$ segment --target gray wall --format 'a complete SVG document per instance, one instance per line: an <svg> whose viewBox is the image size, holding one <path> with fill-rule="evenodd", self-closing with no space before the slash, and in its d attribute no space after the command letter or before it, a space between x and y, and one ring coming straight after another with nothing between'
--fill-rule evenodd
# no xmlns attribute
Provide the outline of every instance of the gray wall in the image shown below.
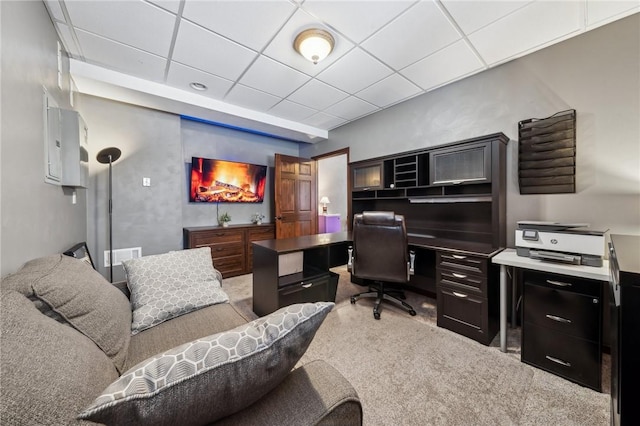
<svg viewBox="0 0 640 426"><path fill-rule="evenodd" d="M1 218L2 222L1 241L1 276L13 272L23 263L33 258L63 251L78 242L86 240L87 226L86 189L77 189L77 204L72 204L72 189L44 183L44 127L42 103L42 86L46 87L61 108L70 108L68 62L64 60L63 85L61 90L57 85L57 37L43 2L11 2L1 1L0 5L1 63L1 175Z"/></svg>
<svg viewBox="0 0 640 426"><path fill-rule="evenodd" d="M182 120L183 159L185 170L182 178L185 193L181 203L183 211L183 223L184 227L197 226L208 226L217 224L217 208L219 213L228 212L232 219L231 224L246 224L251 223L251 216L255 213L261 213L265 215L264 222L273 222L273 197L274 153L295 156L299 155L298 144L268 137L187 120ZM193 156L232 161L245 162L268 166L268 178L265 190L265 198L263 203L234 204L230 203L221 203L217 206L208 204L194 203L188 203L187 182L187 170Z"/></svg>
<svg viewBox="0 0 640 426"><path fill-rule="evenodd" d="M102 148L114 146L121 149L123 156L112 165L113 189L113 249L141 247L144 256L183 248L182 227L217 225L216 206L188 203L188 171L192 156L198 156L268 165L270 174L266 190L265 202L261 204L219 204L220 213L228 211L232 218L232 224L250 223L252 213L264 212L267 222L272 220L271 207L273 179L274 152L298 156L298 144L182 119L176 115L82 94L79 107L89 129L90 141L90 190L88 196L88 241L101 272L108 277L108 269L103 266L104 250L108 250L108 166L96 162L96 155ZM114 280L124 279L124 272L121 266L114 266ZM151 179L151 187L142 186L143 176Z"/></svg>
<svg viewBox="0 0 640 426"><path fill-rule="evenodd" d="M507 173L508 178L507 195L508 244L513 246L515 225L518 220L586 221L595 229L610 229L611 233L640 234L640 29L640 14L636 14L511 62L420 96L330 132L328 142L302 147L300 156L312 156L349 146L351 162L404 151L433 146L500 131L511 138L508 148ZM577 194L520 195L517 180L517 122L534 117L540 118L571 108L577 110Z"/></svg>

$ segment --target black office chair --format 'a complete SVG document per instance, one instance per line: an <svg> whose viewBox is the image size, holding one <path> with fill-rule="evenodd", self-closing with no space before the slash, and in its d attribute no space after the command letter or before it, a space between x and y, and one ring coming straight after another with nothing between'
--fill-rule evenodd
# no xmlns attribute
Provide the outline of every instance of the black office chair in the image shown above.
<svg viewBox="0 0 640 426"><path fill-rule="evenodd" d="M354 277L364 279L369 288L367 292L356 294L351 297L352 305L360 298L376 297L376 301L373 309L374 319L380 319L380 305L383 299L400 306L413 316L417 313L412 307L401 299L405 298L402 290L387 288L386 283L407 283L414 272L415 253L408 251L408 243L404 217L393 212L377 211L366 211L362 213L354 215L353 230L353 246L349 247L348 269Z"/></svg>

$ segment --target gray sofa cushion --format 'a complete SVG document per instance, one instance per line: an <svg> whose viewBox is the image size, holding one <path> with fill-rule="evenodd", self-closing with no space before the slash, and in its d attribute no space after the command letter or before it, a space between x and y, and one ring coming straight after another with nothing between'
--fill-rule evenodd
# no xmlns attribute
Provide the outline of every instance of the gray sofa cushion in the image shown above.
<svg viewBox="0 0 640 426"><path fill-rule="evenodd" d="M1 280L3 290L14 290L28 297L43 303L65 320L70 325L92 340L111 359L118 370L123 371L130 341L131 311L129 302L123 293L109 283L96 271L84 261L63 255L54 255L29 261L16 273Z"/></svg>
<svg viewBox="0 0 640 426"><path fill-rule="evenodd" d="M292 305L229 331L217 334L188 343L167 351L137 365L108 387L79 417L86 419L111 424L129 423L163 425L188 424L206 424L236 412L252 404L278 385L286 376L306 350L321 323L334 305L331 301Z"/></svg>
<svg viewBox="0 0 640 426"><path fill-rule="evenodd" d="M127 370L148 358L160 353L196 339L232 329L248 322L231 304L225 303L206 307L155 326L132 336L125 370Z"/></svg>
<svg viewBox="0 0 640 426"><path fill-rule="evenodd" d="M0 417L3 425L59 425L77 423L76 417L78 412L85 407L111 383L119 377L112 362L91 340L69 326L61 324L39 312L25 296L13 291L4 291L1 298L0 353L1 358Z"/></svg>
<svg viewBox="0 0 640 426"><path fill-rule="evenodd" d="M129 260L123 262L131 295L130 299L133 310L133 318L131 327L132 335L163 322L203 307L219 303L228 302L228 297L221 287L221 283L213 266L210 247L176 251Z"/></svg>

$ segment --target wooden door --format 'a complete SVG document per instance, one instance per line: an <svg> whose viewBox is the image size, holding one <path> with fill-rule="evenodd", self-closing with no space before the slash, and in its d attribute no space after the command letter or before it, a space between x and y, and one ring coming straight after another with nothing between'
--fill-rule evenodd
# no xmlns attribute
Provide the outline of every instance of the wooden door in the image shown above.
<svg viewBox="0 0 640 426"><path fill-rule="evenodd" d="M275 153L275 203L276 235L277 239L315 234L317 229L316 165L314 160L283 155Z"/></svg>

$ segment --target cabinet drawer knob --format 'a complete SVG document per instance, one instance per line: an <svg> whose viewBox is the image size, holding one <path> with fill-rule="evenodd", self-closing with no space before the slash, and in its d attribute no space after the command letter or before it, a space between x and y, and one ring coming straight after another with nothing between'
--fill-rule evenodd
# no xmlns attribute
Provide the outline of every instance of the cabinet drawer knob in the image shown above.
<svg viewBox="0 0 640 426"><path fill-rule="evenodd" d="M545 358L555 363L562 365L566 367L571 367L571 363L561 360L557 358L546 355Z"/></svg>
<svg viewBox="0 0 640 426"><path fill-rule="evenodd" d="M571 285L573 284L564 282L552 280L546 280L547 283L553 285L563 287L568 287L573 286Z"/></svg>
<svg viewBox="0 0 640 426"><path fill-rule="evenodd" d="M546 318L559 322L571 324L573 322L569 319L549 314L545 314Z"/></svg>
<svg viewBox="0 0 640 426"><path fill-rule="evenodd" d="M301 286L304 288L308 288L312 286L314 284L312 283L301 283Z"/></svg>
<svg viewBox="0 0 640 426"><path fill-rule="evenodd" d="M462 260L467 258L467 256L459 255L453 255L451 256L455 259Z"/></svg>
<svg viewBox="0 0 640 426"><path fill-rule="evenodd" d="M460 298L467 298L468 296L468 295L461 293L460 293L453 291L452 294L457 297Z"/></svg>
<svg viewBox="0 0 640 426"><path fill-rule="evenodd" d="M459 273L452 272L452 274L454 277L462 279L467 278L467 275L463 274L459 274Z"/></svg>

